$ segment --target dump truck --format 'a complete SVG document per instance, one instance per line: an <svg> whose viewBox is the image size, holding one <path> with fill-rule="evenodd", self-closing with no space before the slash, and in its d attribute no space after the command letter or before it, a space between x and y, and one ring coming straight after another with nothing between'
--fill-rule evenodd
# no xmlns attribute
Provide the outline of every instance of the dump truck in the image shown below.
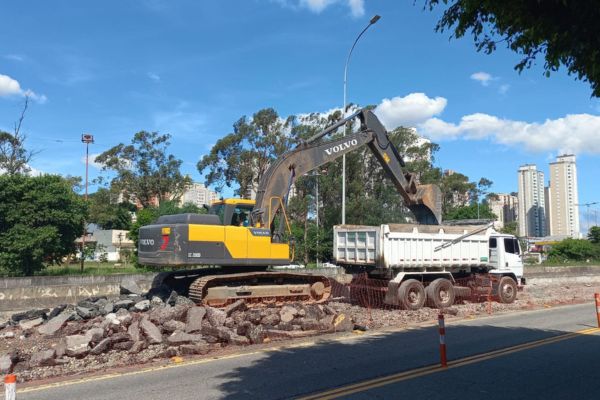
<svg viewBox="0 0 600 400"><path fill-rule="evenodd" d="M512 303L516 299L518 287L525 283L519 241L515 236L496 232L491 224L479 225L436 225L400 224L386 224L378 226L343 225L334 226L334 241L333 256L337 265L344 267L348 273L364 272L371 278L388 280L384 303L412 310L420 309L424 304L437 308L449 307L453 304L456 297L468 297L481 288L481 281L489 282L490 293L502 303Z"/></svg>
<svg viewBox="0 0 600 400"><path fill-rule="evenodd" d="M141 264L151 267L170 267L175 271L160 273L153 283L154 287L165 286L189 297L197 303L215 306L223 306L243 298L248 304L279 303L298 301L318 303L330 298L331 283L325 276L266 271L268 267L289 264L293 259L293 242L285 209L290 189L296 178L364 146L369 148L399 193L399 200L413 215L414 220L421 224L439 224L441 220L441 192L438 186L419 184L416 175L405 170L404 160L388 136L387 131L371 110L362 109L303 141L294 148L275 159L260 180L255 200L243 199L224 199L212 204L207 215L189 214L162 216L152 224L142 227L139 232L138 259ZM356 119L360 122L359 129L344 136L330 137L339 129ZM197 266L202 268L182 269Z"/></svg>

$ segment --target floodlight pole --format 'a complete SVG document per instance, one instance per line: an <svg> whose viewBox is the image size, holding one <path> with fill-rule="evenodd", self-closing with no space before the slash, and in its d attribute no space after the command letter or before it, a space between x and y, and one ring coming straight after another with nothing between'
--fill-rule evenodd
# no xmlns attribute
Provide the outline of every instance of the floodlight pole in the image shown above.
<svg viewBox="0 0 600 400"><path fill-rule="evenodd" d="M85 166L86 164L85 181L85 197L84 197L86 204L88 200L88 175L89 165L88 167L89 161L89 144L94 143L94 139L93 135L84 133L81 137L81 142L86 144L86 159ZM87 232L86 222L84 218L83 225L83 232L81 244L81 271L83 272L84 268L85 252L85 241Z"/></svg>

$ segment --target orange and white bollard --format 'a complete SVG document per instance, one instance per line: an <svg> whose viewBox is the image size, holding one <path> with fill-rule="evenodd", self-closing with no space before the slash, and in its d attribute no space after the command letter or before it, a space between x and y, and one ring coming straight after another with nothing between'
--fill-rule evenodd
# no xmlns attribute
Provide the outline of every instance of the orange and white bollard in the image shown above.
<svg viewBox="0 0 600 400"><path fill-rule="evenodd" d="M5 400L15 400L16 398L16 375L12 374L10 374L5 376L4 382L5 390Z"/></svg>
<svg viewBox="0 0 600 400"><path fill-rule="evenodd" d="M600 327L600 293L595 293L594 296L595 300L597 319L599 329Z"/></svg>
<svg viewBox="0 0 600 400"><path fill-rule="evenodd" d="M447 367L447 355L446 351L445 332L445 327L444 316L441 312L438 316L439 333L440 339L439 338L440 344L440 358L441 366L443 367Z"/></svg>

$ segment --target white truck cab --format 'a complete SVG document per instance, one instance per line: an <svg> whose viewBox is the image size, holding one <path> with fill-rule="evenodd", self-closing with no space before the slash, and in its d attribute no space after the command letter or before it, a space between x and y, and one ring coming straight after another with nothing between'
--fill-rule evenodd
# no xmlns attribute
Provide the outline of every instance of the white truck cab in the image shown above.
<svg viewBox="0 0 600 400"><path fill-rule="evenodd" d="M494 233L489 239L489 264L492 269L488 272L491 274L496 274L503 275L509 272L513 273L520 284L523 276L523 264L519 241L515 236L511 235Z"/></svg>

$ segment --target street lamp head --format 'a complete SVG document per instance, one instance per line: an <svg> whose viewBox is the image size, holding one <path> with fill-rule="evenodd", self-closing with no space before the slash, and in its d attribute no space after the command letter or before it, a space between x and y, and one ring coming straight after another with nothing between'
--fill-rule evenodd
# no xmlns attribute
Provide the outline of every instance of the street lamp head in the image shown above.
<svg viewBox="0 0 600 400"><path fill-rule="evenodd" d="M371 18L370 23L371 25L376 23L381 17L378 15L376 15Z"/></svg>

